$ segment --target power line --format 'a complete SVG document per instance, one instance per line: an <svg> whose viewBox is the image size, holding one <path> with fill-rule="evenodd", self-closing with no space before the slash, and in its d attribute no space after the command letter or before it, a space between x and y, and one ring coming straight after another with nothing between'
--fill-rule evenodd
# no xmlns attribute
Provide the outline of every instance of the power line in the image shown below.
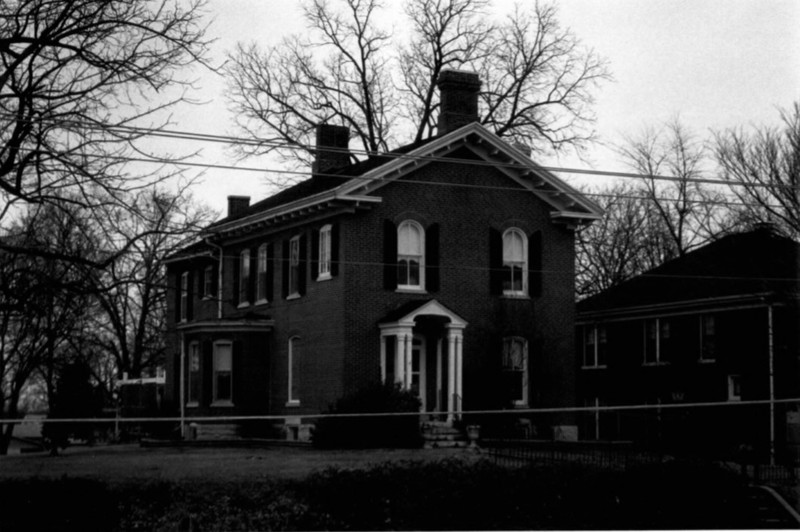
<svg viewBox="0 0 800 532"><path fill-rule="evenodd" d="M49 122L71 126L113 132L121 132L141 136L154 136L173 139L257 146L267 146L274 149L302 150L311 153L317 150L316 146L294 144L266 139L258 139L211 134L163 128L149 128L120 125L107 125L54 119ZM607 177L617 177L629 179L644 179L662 181L756 188L787 188L800 191L800 186L784 183L745 183L712 179L646 174L627 172L584 169L538 165L542 169L550 172ZM528 171L530 167L513 162L482 161L438 156L421 156L393 152L375 153L357 149L324 147L326 152L358 155L388 159L398 159L425 162L444 162L476 166L501 167ZM140 162L192 166L237 171L249 171L285 174L308 175L308 171L293 171L282 169L269 169L205 163L195 163L164 158L126 158L131 162ZM0 117L17 120L13 115L0 113ZM125 160L121 156L117 160Z"/></svg>

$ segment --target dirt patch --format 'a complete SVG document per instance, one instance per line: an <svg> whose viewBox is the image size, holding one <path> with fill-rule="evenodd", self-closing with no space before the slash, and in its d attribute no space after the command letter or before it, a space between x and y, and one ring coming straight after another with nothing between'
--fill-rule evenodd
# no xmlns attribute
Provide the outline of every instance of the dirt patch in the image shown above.
<svg viewBox="0 0 800 532"><path fill-rule="evenodd" d="M27 478L59 478L63 477L99 479L108 481L138 479L156 479L173 480L202 478L218 480L256 480L262 478L289 479L303 478L313 472L332 467L359 469L386 462L415 461L434 461L453 459L474 462L484 456L477 452L461 449L382 449L360 450L320 450L309 447L266 446L262 448L141 448L137 444L88 447L70 447L56 457L40 454L31 454L0 457L0 479Z"/></svg>

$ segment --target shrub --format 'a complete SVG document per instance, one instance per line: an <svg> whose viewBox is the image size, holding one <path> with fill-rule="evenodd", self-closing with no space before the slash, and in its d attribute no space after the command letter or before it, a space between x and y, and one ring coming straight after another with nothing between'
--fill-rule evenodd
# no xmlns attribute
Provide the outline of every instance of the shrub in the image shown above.
<svg viewBox="0 0 800 532"><path fill-rule="evenodd" d="M315 446L325 448L417 447L422 443L419 426L419 417L412 415L329 417L319 419L312 432L312 440ZM327 410L326 414L334 414L419 413L421 402L412 392L401 390L399 384L377 383L368 386L350 395L341 398Z"/></svg>

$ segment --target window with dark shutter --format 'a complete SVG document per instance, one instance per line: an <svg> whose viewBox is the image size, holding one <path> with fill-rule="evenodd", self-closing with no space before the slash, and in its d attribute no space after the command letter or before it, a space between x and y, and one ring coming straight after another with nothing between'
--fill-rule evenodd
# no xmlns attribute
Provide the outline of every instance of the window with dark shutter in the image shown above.
<svg viewBox="0 0 800 532"><path fill-rule="evenodd" d="M529 280L529 291L530 295L535 297L542 296L543 279L542 242L542 235L541 231L536 231L529 237L528 248Z"/></svg>
<svg viewBox="0 0 800 532"><path fill-rule="evenodd" d="M397 230L395 224L389 220L384 220L384 225L383 238L384 242L383 265L383 272L384 288L390 290L395 290L397 287Z"/></svg>
<svg viewBox="0 0 800 532"><path fill-rule="evenodd" d="M427 228L425 235L425 266L426 270L425 289L429 292L439 291L440 279L439 224L433 224Z"/></svg>
<svg viewBox="0 0 800 532"><path fill-rule="evenodd" d="M186 320L193 320L193 302L195 290L194 289L194 284L195 282L193 272L187 272L188 280L187 284L186 311Z"/></svg>
<svg viewBox="0 0 800 532"><path fill-rule="evenodd" d="M489 257L490 279L490 293L494 295L501 295L503 292L503 276L504 272L503 265L503 248L502 233L494 228L489 228Z"/></svg>
<svg viewBox="0 0 800 532"><path fill-rule="evenodd" d="M232 270L233 276L233 284L231 288L233 304L237 306L240 304L240 292L239 288L241 280L240 281L241 267L241 256L237 255L233 261L233 266Z"/></svg>
<svg viewBox="0 0 800 532"><path fill-rule="evenodd" d="M273 300L274 270L275 270L274 251L274 245L270 243L266 247L266 252L267 268L265 284L266 288L266 299L269 301Z"/></svg>
<svg viewBox="0 0 800 532"><path fill-rule="evenodd" d="M331 276L337 276L339 273L339 239L340 237L339 224L332 224L331 229Z"/></svg>
<svg viewBox="0 0 800 532"><path fill-rule="evenodd" d="M298 244L299 248L299 252L297 268L297 294L301 296L306 294L306 281L308 257L308 240L305 233L300 235Z"/></svg>
<svg viewBox="0 0 800 532"><path fill-rule="evenodd" d="M311 231L311 255L309 272L313 281L320 277L319 265L320 259L320 242L322 229L315 229Z"/></svg>
<svg viewBox="0 0 800 532"><path fill-rule="evenodd" d="M290 279L290 241L285 239L282 243L281 265L282 263L282 296L285 300L289 295Z"/></svg>

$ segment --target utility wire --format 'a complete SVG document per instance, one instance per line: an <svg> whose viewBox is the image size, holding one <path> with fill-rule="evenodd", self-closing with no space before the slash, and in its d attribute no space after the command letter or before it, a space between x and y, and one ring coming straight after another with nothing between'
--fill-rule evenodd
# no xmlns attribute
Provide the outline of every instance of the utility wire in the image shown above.
<svg viewBox="0 0 800 532"><path fill-rule="evenodd" d="M267 146L273 149L301 150L312 153L318 149L314 146L300 144L293 144L265 139L257 139L219 135L161 128L149 128L120 125L105 125L95 123L53 119L49 121L67 126L144 136L154 136L184 140L258 146ZM788 188L800 191L800 186L784 183L746 183L703 178L697 178L572 168L538 165L542 169L550 172L636 179L642 179L751 188ZM529 167L513 162L496 162L436 156L422 156L392 152L376 153L356 149L324 147L326 152L337 153L344 153L362 156L425 162L445 162L477 166L502 167L529 171ZM144 162L192 166L239 171L249 171L286 174L309 175L307 171L292 171L281 169L269 169L205 163L193 163L172 159L155 157L151 159L143 158L127 158L132 162ZM0 113L0 118L17 119L12 115ZM125 159L118 156L119 161Z"/></svg>

